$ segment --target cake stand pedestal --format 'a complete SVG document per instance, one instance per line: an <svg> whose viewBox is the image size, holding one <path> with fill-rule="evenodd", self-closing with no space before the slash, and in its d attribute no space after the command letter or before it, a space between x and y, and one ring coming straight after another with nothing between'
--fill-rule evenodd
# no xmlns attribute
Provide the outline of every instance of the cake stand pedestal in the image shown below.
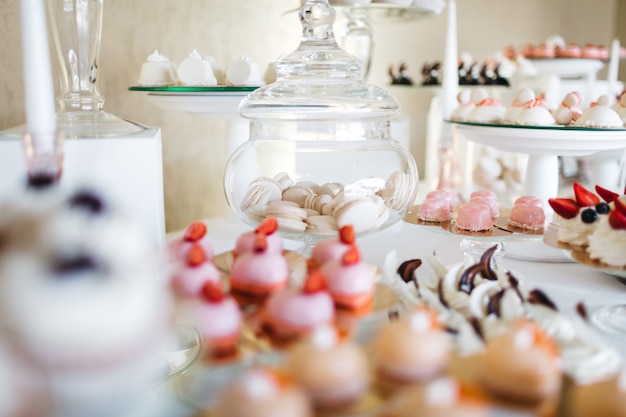
<svg viewBox="0 0 626 417"><path fill-rule="evenodd" d="M528 162L524 188L524 194L541 198L549 218L553 212L547 202L549 198L557 197L559 192L559 156L584 156L611 150L621 153L626 144L626 129L599 129L560 127L547 127L481 124L465 122L458 122L456 131L469 141L493 147L500 150L528 154ZM569 260L561 251L535 242L508 245L506 255L515 259L551 262L568 262ZM599 159L597 163L602 164L605 160Z"/></svg>

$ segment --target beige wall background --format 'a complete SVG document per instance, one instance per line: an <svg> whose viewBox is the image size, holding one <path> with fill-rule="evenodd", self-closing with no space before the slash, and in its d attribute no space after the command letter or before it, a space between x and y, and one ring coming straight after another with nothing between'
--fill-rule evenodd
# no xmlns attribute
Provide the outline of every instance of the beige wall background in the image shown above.
<svg viewBox="0 0 626 417"><path fill-rule="evenodd" d="M226 122L179 112L161 110L141 93L128 91L128 87L136 84L141 64L155 48L175 62L180 62L195 48L203 55L212 55L224 66L245 52L264 69L281 54L296 49L299 43L300 25L295 10L300 0L106 0L100 60L99 87L106 100L105 109L114 114L162 129L166 225L168 231L178 230L194 219L229 213L222 189L222 175L226 162ZM582 44L589 42L608 45L615 36L626 42L626 29L618 24L626 18L626 0L457 0L458 52L466 51L481 61L507 46L541 42L551 35L559 34L569 41ZM368 82L388 87L387 67L407 62L410 76L419 84L423 62L443 60L446 26L445 11L441 16L410 22L373 21L375 39L373 63ZM24 123L19 4L17 0L0 0L0 131ZM424 166L425 120L430 94L417 87L395 88L391 90L401 103L401 116L411 120L411 149L421 170ZM340 11L335 31L340 32L345 22Z"/></svg>

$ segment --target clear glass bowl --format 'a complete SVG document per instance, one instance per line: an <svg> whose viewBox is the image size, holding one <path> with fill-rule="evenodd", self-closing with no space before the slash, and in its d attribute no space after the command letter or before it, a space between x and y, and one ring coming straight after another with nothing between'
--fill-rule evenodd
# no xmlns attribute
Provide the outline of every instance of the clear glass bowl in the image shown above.
<svg viewBox="0 0 626 417"><path fill-rule="evenodd" d="M418 176L415 161L409 151L392 138L390 132L391 120L398 112L398 104L394 97L381 88L363 83L363 62L339 48L333 34L334 10L326 0L306 0L299 14L303 29L300 48L276 62L277 81L253 91L240 104L240 115L250 120L250 138L231 155L225 170L225 193L230 206L240 219L255 227L263 220L268 202L284 199L294 201L286 192L289 186L306 184L308 195L319 196L318 203L299 201L298 206L309 208L308 217L317 215L311 209L335 219L338 227L353 218L356 222L355 228L358 235L369 234L387 227L402 219L412 205L417 194ZM291 220L286 213L285 222L279 222L279 230L284 237L310 243L337 233L335 229L306 227L282 227ZM361 221L374 210L366 200L374 201L379 212L373 221ZM359 200L364 211L355 210L346 216L347 204ZM332 193L325 184L336 184ZM344 191L335 196L337 189ZM298 222L309 222L298 218Z"/></svg>

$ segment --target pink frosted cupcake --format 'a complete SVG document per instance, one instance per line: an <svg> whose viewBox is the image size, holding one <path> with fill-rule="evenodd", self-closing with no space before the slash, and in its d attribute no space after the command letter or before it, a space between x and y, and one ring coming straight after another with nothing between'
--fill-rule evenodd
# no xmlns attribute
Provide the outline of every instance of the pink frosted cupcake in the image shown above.
<svg viewBox="0 0 626 417"><path fill-rule="evenodd" d="M242 322L242 314L238 305L234 299L224 294L221 282L207 281L201 290L201 298L189 309L195 326L202 336L208 358L218 358L234 355L237 351L237 342Z"/></svg>
<svg viewBox="0 0 626 417"><path fill-rule="evenodd" d="M254 251L258 235L264 235L267 242L267 252L283 253L283 240L277 232L278 226L277 220L273 217L268 217L253 231L251 231L244 233L238 237L233 253L235 257L241 254Z"/></svg>
<svg viewBox="0 0 626 417"><path fill-rule="evenodd" d="M320 267L328 262L340 260L345 253L355 244L356 236L352 225L347 225L340 228L338 239L328 239L320 241L313 248L308 263L309 271Z"/></svg>
<svg viewBox="0 0 626 417"><path fill-rule="evenodd" d="M170 242L169 247L170 258L175 261L182 260L186 260L189 251L194 244L199 244L203 248L206 255L209 260L212 260L214 253L213 246L208 237L206 225L200 221L195 221L187 225L181 237L173 240Z"/></svg>
<svg viewBox="0 0 626 417"><path fill-rule="evenodd" d="M258 234L255 241L254 250L237 256L232 265L230 280L231 292L237 292L244 295L262 298L282 289L287 286L289 274L288 264L284 256L280 253L270 251L267 237L263 234Z"/></svg>
<svg viewBox="0 0 626 417"><path fill-rule="evenodd" d="M187 252L185 263L174 276L172 282L174 293L179 296L185 298L198 296L202 288L207 281L218 282L222 279L219 271L215 265L210 261L203 247L198 243L193 243Z"/></svg>
<svg viewBox="0 0 626 417"><path fill-rule="evenodd" d="M362 262L359 250L356 246L352 246L342 257L341 260L329 262L322 267L321 271L327 279L328 290L337 306L351 310L357 310L365 308L371 305L373 301L374 289L374 276L372 267Z"/></svg>
<svg viewBox="0 0 626 417"><path fill-rule="evenodd" d="M334 303L326 288L326 281L323 275L318 271L311 274L306 279L302 290L286 289L277 292L270 297L265 307L265 315L264 319L266 327L273 338L281 342L294 340L310 332L319 325L332 324L335 317Z"/></svg>
<svg viewBox="0 0 626 417"><path fill-rule="evenodd" d="M469 202L461 205L458 210L456 221L456 228L473 232L488 231L493 225L493 219L491 210L488 205L481 202Z"/></svg>

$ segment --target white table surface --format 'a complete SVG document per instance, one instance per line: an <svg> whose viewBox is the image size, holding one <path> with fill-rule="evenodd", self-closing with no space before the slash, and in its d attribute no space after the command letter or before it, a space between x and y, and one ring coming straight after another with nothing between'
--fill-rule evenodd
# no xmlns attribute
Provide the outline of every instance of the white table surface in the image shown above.
<svg viewBox="0 0 626 417"><path fill-rule="evenodd" d="M563 312L572 312L578 302L583 301L590 312L602 305L626 303L626 286L611 276L587 266L572 262L551 263L524 261L509 258L505 256L501 262L504 267L512 271L527 284L544 290ZM364 259L382 266L387 255L394 250L399 262L410 259L419 258L424 259L434 252L446 264L452 264L463 261L463 255L459 245L460 239L454 236L434 232L416 225L401 222L388 229L374 235L358 238L357 242L361 250ZM229 217L204 219L216 254L232 249L238 235L251 229L233 216ZM167 396L167 407L161 408L168 417L195 415L193 410L176 402L175 396ZM626 341L598 332L599 336L607 343L614 346L626 360ZM425 274L433 273L426 261L416 272ZM287 249L295 250L302 244L292 241L284 241ZM540 249L552 250L542 240L531 243ZM175 232L170 237L176 236Z"/></svg>

